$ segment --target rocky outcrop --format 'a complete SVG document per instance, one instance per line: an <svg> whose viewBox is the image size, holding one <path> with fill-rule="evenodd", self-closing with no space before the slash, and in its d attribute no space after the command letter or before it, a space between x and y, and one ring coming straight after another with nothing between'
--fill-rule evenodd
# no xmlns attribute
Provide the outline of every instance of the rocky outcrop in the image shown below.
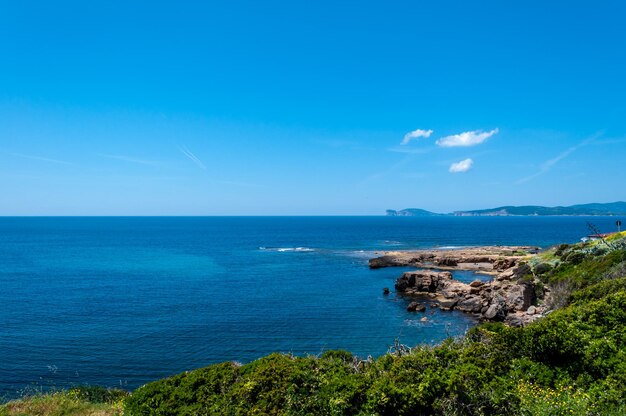
<svg viewBox="0 0 626 416"><path fill-rule="evenodd" d="M521 261L523 256L518 255L522 248L488 248L484 247L461 250L458 252L449 250L431 251L423 251L398 255L385 255L369 262L381 267L392 265L420 265L427 264L433 267L403 273L396 281L395 288L397 292L405 295L430 299L442 310L457 310L478 315L484 321L501 321L514 326L524 325L541 316L544 311L541 307L533 306L535 299L535 286L525 279L519 279L530 272L525 262ZM455 280L449 270L467 269L468 264L474 265L479 264L484 268L488 267L495 277L490 283L476 280L468 284ZM409 304L409 310L419 310L424 306L416 302Z"/></svg>
<svg viewBox="0 0 626 416"><path fill-rule="evenodd" d="M426 306L424 306L424 305L414 301L415 302L411 302L407 307L407 311L412 312L422 312L426 310Z"/></svg>
<svg viewBox="0 0 626 416"><path fill-rule="evenodd" d="M509 310L516 311L525 311L531 306L534 299L534 287L530 284L514 284L507 287L505 304Z"/></svg>
<svg viewBox="0 0 626 416"><path fill-rule="evenodd" d="M452 281L452 274L449 272L439 272L424 270L425 271L406 272L396 281L395 286L396 290L400 292L404 292L412 294L417 293L434 293L439 290L443 290L447 285L447 283Z"/></svg>
<svg viewBox="0 0 626 416"><path fill-rule="evenodd" d="M452 270L459 269L480 271L486 273L496 274L514 267L523 259L532 253L536 252L539 248L528 246L488 246L484 247L472 247L460 249L448 250L427 250L386 252L381 256L369 260L369 267L373 269L385 267L412 266L423 268L431 268L443 270Z"/></svg>

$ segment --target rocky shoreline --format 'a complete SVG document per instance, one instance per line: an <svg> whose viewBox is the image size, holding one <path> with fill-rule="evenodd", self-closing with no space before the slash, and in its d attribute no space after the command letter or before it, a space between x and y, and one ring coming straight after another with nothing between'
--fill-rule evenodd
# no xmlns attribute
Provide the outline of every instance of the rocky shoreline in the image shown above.
<svg viewBox="0 0 626 416"><path fill-rule="evenodd" d="M395 282L396 293L403 295L410 296L444 310L458 310L477 315L482 321L501 321L512 326L521 326L533 321L546 313L545 307L536 305L537 289L530 273L528 261L539 252L539 248L527 246L486 246L455 249L440 249L409 251L386 252L381 256L369 260L369 268L409 266L419 269L403 273ZM494 280L487 282L476 280L468 284L454 279L451 272L457 270L467 270L492 275ZM411 309L419 311L423 309L417 302L412 302Z"/></svg>

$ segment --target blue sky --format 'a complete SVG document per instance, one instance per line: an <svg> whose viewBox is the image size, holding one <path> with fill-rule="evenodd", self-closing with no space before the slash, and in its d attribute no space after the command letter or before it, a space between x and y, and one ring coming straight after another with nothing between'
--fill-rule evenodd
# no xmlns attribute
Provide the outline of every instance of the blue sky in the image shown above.
<svg viewBox="0 0 626 416"><path fill-rule="evenodd" d="M621 1L505 2L500 1L374 2L229 2L0 1L0 215L274 215L381 214L388 208L419 207L439 212L525 204L558 205L626 200L623 163L626 143L626 31L622 30L626 7Z"/></svg>

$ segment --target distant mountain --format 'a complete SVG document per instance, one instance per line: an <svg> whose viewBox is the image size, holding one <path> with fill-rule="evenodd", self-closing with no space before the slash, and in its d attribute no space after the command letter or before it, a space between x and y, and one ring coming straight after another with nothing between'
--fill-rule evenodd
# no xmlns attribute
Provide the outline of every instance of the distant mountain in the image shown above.
<svg viewBox="0 0 626 416"><path fill-rule="evenodd" d="M407 208L409 209L398 210L400 211L392 210L387 210L386 213L387 216L418 216L422 217L431 216L439 216L445 214L439 214L431 212L426 210L414 208Z"/></svg>
<svg viewBox="0 0 626 416"><path fill-rule="evenodd" d="M520 216L544 216L567 215L626 215L626 202L615 202L613 203L595 203L567 206L568 207L559 206L555 207L533 206L506 206L490 209L454 212L453 215L466 216L505 216L509 215Z"/></svg>
<svg viewBox="0 0 626 416"><path fill-rule="evenodd" d="M392 210L387 210L387 216L432 216L443 215L466 216L547 216L570 215L626 215L626 202L615 202L611 203L595 203L575 205L565 207L561 206L554 207L536 206L505 206L488 209L464 211L456 211L450 214L437 214L425 210L413 208L398 211Z"/></svg>

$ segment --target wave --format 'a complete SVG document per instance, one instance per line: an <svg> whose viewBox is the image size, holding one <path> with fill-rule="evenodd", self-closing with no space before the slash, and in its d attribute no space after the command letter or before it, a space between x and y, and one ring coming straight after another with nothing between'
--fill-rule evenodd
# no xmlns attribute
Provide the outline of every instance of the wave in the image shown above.
<svg viewBox="0 0 626 416"><path fill-rule="evenodd" d="M404 243L400 241L390 240L384 240L382 243L382 245L389 246L399 246L404 245Z"/></svg>
<svg viewBox="0 0 626 416"><path fill-rule="evenodd" d="M265 251L284 252L312 252L316 251L316 249L307 247L259 247L259 250Z"/></svg>
<svg viewBox="0 0 626 416"><path fill-rule="evenodd" d="M372 257L376 254L374 250L349 250L347 251L338 251L337 254L346 256L350 257L361 258L365 258L367 259Z"/></svg>

